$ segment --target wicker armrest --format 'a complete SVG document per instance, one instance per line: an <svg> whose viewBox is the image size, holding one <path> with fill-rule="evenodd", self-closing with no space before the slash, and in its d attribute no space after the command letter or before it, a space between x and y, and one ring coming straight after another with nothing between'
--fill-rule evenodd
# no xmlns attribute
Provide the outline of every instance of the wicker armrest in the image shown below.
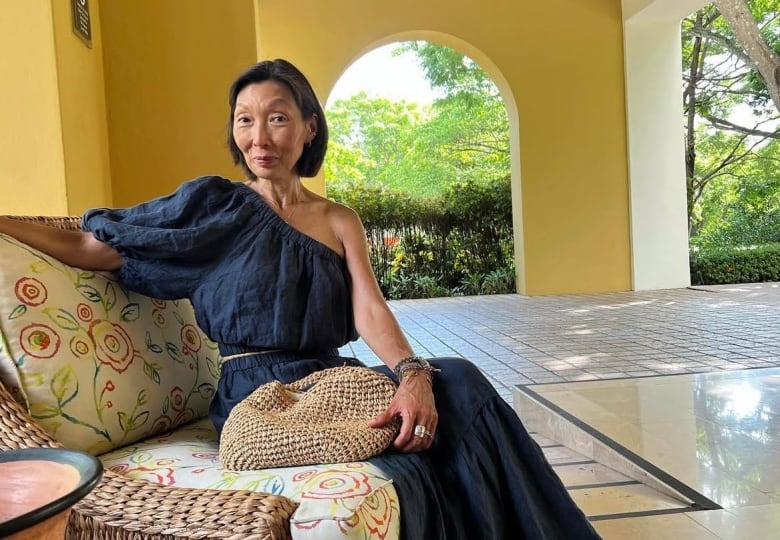
<svg viewBox="0 0 780 540"><path fill-rule="evenodd" d="M0 383L0 451L34 447L55 448L62 448L61 444L38 425L4 387Z"/></svg>
<svg viewBox="0 0 780 540"><path fill-rule="evenodd" d="M3 216L16 220L41 224L61 229L80 231L81 229L81 217L75 216Z"/></svg>
<svg viewBox="0 0 780 540"><path fill-rule="evenodd" d="M94 490L72 508L66 539L111 539L156 540L183 539L278 540L291 538L289 519L297 507L296 503L283 496L247 491L186 489L169 487L142 480L129 479L111 471L104 471L103 478ZM34 447L63 447L57 441L40 428L19 403L0 384L0 450Z"/></svg>
<svg viewBox="0 0 780 540"><path fill-rule="evenodd" d="M69 522L67 539L113 539L122 538L167 539L182 538L205 539L237 539L278 540L291 538L289 520L298 505L286 497L247 491L186 489L168 487L141 480L128 479L111 471L105 471L103 479L94 490L75 506Z"/></svg>

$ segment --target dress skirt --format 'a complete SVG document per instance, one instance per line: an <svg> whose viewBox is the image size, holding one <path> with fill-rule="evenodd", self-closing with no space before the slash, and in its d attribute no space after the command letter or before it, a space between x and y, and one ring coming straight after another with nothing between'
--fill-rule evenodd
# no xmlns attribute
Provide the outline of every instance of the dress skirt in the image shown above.
<svg viewBox="0 0 780 540"><path fill-rule="evenodd" d="M490 383L472 363L460 358L436 358L429 361L441 370L434 375L433 388L439 419L431 449L418 453L402 453L389 450L368 460L392 478L400 500L402 539L407 540L527 540L558 539L587 540L599 537L547 461L538 445L527 432L515 412L496 392ZM224 364L217 392L211 407L211 418L220 433L231 408L261 384L274 380L289 383L317 370L344 365L363 365L358 360L329 354L307 355L288 353L270 353L229 360ZM374 368L390 376L389 368L382 366Z"/></svg>

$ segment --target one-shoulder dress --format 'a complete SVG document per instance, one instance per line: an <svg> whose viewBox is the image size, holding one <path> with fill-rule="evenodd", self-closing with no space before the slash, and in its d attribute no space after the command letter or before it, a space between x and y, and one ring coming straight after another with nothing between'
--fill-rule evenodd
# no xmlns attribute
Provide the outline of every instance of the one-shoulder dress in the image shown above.
<svg viewBox="0 0 780 540"><path fill-rule="evenodd" d="M290 382L317 370L340 365L363 365L358 359L340 357L337 349L358 338L354 322L347 267L343 259L331 249L288 225L246 184L208 175L186 182L172 194L127 209L92 209L84 214L83 228L115 248L124 260L117 276L128 289L161 299L190 299L200 328L219 345L222 356L253 353L224 362L210 415L219 432L232 407L261 384L273 380ZM384 452L370 460L392 478L400 499L402 537L408 540L589 539L598 537L512 409L472 363L460 358L435 358L430 362L440 369L432 382L439 420L431 449L417 453ZM385 366L373 368L391 374Z"/></svg>

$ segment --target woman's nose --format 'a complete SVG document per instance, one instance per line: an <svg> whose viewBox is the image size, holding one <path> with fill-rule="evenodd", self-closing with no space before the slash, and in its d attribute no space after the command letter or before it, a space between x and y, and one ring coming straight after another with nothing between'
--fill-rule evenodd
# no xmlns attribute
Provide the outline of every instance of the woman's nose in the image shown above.
<svg viewBox="0 0 780 540"><path fill-rule="evenodd" d="M257 122L254 127L252 131L252 142L253 146L264 146L268 144L268 130L266 125L261 122Z"/></svg>

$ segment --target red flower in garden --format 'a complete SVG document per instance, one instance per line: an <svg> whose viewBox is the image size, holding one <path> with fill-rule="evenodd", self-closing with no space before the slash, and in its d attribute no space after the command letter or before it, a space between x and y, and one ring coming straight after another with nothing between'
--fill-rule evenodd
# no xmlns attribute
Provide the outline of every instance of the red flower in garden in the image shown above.
<svg viewBox="0 0 780 540"><path fill-rule="evenodd" d="M40 281L31 277L23 277L16 282L14 290L16 296L22 303L32 307L40 305L47 301L48 293L45 285Z"/></svg>

